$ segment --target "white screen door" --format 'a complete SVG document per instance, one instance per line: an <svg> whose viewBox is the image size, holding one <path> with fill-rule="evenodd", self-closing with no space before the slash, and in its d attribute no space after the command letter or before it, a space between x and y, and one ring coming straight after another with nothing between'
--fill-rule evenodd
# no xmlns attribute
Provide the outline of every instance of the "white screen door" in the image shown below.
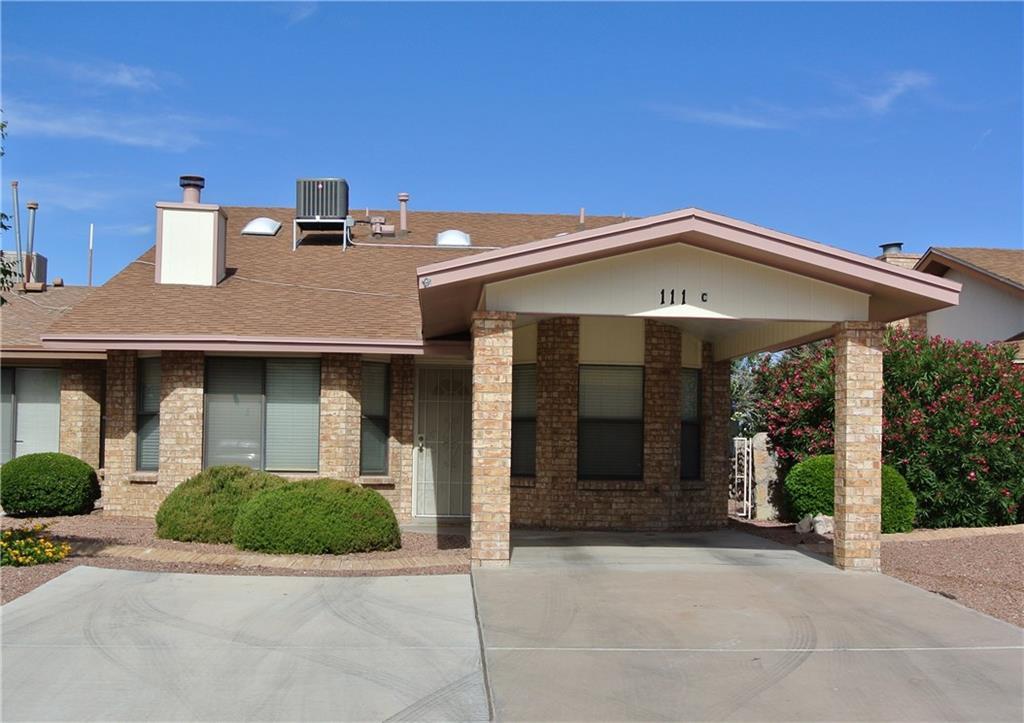
<svg viewBox="0 0 1024 723"><path fill-rule="evenodd" d="M452 368L423 366L418 368L414 465L414 515L428 517L458 517L469 516L471 479L471 423L472 377L470 367Z"/></svg>
<svg viewBox="0 0 1024 723"><path fill-rule="evenodd" d="M15 443L14 447L16 456L41 452L55 452L59 450L60 386L60 370L48 368L16 368L14 390L15 400Z"/></svg>

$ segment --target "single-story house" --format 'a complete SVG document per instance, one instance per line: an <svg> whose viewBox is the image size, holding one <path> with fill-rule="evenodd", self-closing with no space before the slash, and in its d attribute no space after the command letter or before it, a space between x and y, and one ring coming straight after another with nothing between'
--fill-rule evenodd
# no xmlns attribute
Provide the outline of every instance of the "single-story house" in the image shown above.
<svg viewBox="0 0 1024 723"><path fill-rule="evenodd" d="M885 261L961 283L959 304L912 317L906 322L914 331L964 341L971 341L983 344L1002 343L1014 345L1018 360L1024 361L1024 249L967 247L931 247L923 255L904 252L899 244L886 244L881 259Z"/></svg>
<svg viewBox="0 0 1024 723"><path fill-rule="evenodd" d="M84 286L66 286L58 279L48 286L43 275L40 281L1 293L4 301L0 308L0 464L22 454L59 451L79 457L95 467L102 466L101 417L105 371L105 352L69 348L57 350L43 348L40 337L54 322L87 297L92 289Z"/></svg>
<svg viewBox="0 0 1024 723"><path fill-rule="evenodd" d="M53 353L86 351L106 356L103 504L107 513L151 516L174 486L212 464L242 463L294 478L319 475L350 479L381 491L400 517L469 518L473 563L499 565L509 560L511 526L583 529L711 529L727 525L731 358L831 336L837 344L836 425L836 565L852 569L879 569L882 333L886 322L955 305L961 284L695 208L641 218L411 211L403 193L397 210L348 209L347 184L334 178L299 181L295 208L227 207L200 201L201 177L182 177L183 201L156 203L156 245L53 322L42 335L42 346Z"/></svg>

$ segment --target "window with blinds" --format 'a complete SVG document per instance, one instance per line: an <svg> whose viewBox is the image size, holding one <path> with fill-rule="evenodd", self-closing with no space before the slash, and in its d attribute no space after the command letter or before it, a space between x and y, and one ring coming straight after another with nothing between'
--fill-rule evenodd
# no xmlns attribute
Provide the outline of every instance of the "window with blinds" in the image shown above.
<svg viewBox="0 0 1024 723"><path fill-rule="evenodd" d="M5 367L0 370L0 436L0 464L5 463L14 456L15 439L14 408L14 380L15 372L14 368Z"/></svg>
<svg viewBox="0 0 1024 723"><path fill-rule="evenodd" d="M317 471L318 466L319 430L320 365L318 359L208 357L206 361L205 466L239 464L270 471L291 472Z"/></svg>
<svg viewBox="0 0 1024 723"><path fill-rule="evenodd" d="M584 479L643 479L643 367L632 366L581 365L579 371L579 423L578 476Z"/></svg>
<svg viewBox="0 0 1024 723"><path fill-rule="evenodd" d="M681 448L681 462L680 471L682 480L698 480L702 478L701 452L701 370L684 368L682 374L681 393L682 397Z"/></svg>
<svg viewBox="0 0 1024 723"><path fill-rule="evenodd" d="M389 363L364 362L362 366L362 386L361 390L362 412L360 458L360 475L386 475L388 470L389 408Z"/></svg>
<svg viewBox="0 0 1024 723"><path fill-rule="evenodd" d="M511 475L516 476L535 476L536 442L536 364L531 364L513 365L512 396L511 463Z"/></svg>
<svg viewBox="0 0 1024 723"><path fill-rule="evenodd" d="M138 359L137 372L136 419L137 443L136 467L140 470L157 470L159 466L159 417L161 397L161 361L158 356Z"/></svg>

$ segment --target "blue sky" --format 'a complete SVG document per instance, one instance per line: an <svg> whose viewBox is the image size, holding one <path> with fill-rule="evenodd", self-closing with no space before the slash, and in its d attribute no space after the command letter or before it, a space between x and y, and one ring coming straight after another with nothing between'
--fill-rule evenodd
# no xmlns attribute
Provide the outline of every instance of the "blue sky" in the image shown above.
<svg viewBox="0 0 1024 723"><path fill-rule="evenodd" d="M299 176L340 175L350 180L353 206L396 207L396 192L409 191L414 209L548 212L645 215L693 205L872 255L880 242L899 240L917 252L931 245L1021 246L1022 242L1022 4L671 4L33 3L2 3L3 108L10 127L3 167L3 209L11 211L9 180L20 180L23 201L40 201L36 248L49 257L51 274L84 283L88 223L97 226L96 279L104 280L153 243L154 201L179 199L177 177L184 172L207 176L206 201L225 204L291 205Z"/></svg>

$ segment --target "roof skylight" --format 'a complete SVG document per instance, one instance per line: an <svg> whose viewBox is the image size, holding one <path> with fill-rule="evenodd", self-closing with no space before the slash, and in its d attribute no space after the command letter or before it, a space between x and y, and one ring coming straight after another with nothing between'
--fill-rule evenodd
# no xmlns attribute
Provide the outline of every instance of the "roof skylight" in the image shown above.
<svg viewBox="0 0 1024 723"><path fill-rule="evenodd" d="M273 219L266 217L257 217L250 221L241 231L242 235L267 236L275 236L281 227L281 223Z"/></svg>

